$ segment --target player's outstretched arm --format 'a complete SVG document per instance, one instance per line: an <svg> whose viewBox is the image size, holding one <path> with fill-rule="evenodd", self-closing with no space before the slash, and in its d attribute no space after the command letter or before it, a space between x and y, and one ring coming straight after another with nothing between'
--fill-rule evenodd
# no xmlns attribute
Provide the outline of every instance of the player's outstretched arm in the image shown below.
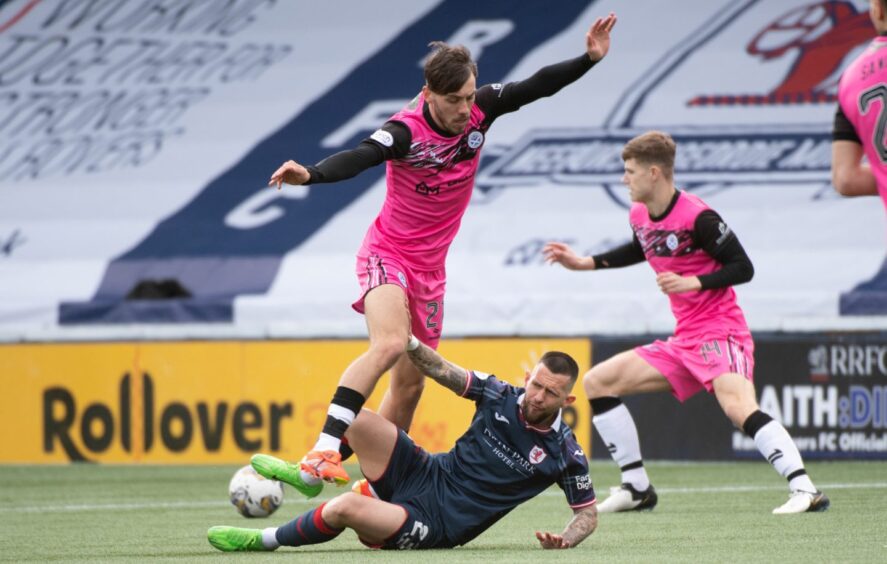
<svg viewBox="0 0 887 564"><path fill-rule="evenodd" d="M610 33L616 22L616 16L612 13L606 17L597 19L586 34L586 53L571 59L543 67L527 79L511 82L496 87L486 85L478 89L476 101L490 121L504 114L516 111L523 106L545 97L551 96L583 76L606 55L610 47Z"/></svg>
<svg viewBox="0 0 887 564"><path fill-rule="evenodd" d="M387 160L399 158L406 154L411 144L411 134L409 129L399 122L389 121L372 135L364 140L354 148L342 151L328 157L313 166L304 166L291 160L287 161L272 174L269 185L276 185L279 190L283 183L297 185L308 184L331 183L352 178L365 170L378 165Z"/></svg>
<svg viewBox="0 0 887 564"><path fill-rule="evenodd" d="M560 264L570 270L594 270L596 265L593 257L582 257L578 255L566 244L559 242L548 242L543 249L543 253L545 260L548 264Z"/></svg>
<svg viewBox="0 0 887 564"><path fill-rule="evenodd" d="M597 528L598 518L597 509L594 505L590 507L574 511L574 516L560 535L544 532L536 532L536 536L543 549L554 549L571 548L576 546L592 533Z"/></svg>
<svg viewBox="0 0 887 564"><path fill-rule="evenodd" d="M465 391L468 375L466 370L446 360L434 350L420 342L416 337L411 335L406 351L410 359L417 368L440 384L460 395Z"/></svg>
<svg viewBox="0 0 887 564"><path fill-rule="evenodd" d="M292 160L288 160L282 165L272 174L268 184L269 186L276 185L277 189L281 188L283 183L295 185L301 185L306 183L310 178L310 174L306 168Z"/></svg>

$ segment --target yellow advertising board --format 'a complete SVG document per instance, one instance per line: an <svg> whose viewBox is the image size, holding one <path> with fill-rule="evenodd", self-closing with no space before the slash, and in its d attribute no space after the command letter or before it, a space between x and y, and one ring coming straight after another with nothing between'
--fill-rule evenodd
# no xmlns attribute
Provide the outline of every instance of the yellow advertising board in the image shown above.
<svg viewBox="0 0 887 564"><path fill-rule="evenodd" d="M349 363L366 349L366 341L252 341L14 344L0 346L0 436L0 463L58 463L76 460L115 463L245 463L253 452L267 452L296 461L312 446L325 420L326 410L340 376ZM439 352L458 365L490 373L518 386L545 350L561 350L575 356L583 373L590 362L590 342L585 339L470 339L443 341ZM416 441L431 451L447 451L469 425L475 404L428 380L410 432ZM588 405L579 384L574 391L580 399L565 414L565 420L574 427L581 445L589 445ZM367 408L376 409L389 382L386 374L367 403Z"/></svg>

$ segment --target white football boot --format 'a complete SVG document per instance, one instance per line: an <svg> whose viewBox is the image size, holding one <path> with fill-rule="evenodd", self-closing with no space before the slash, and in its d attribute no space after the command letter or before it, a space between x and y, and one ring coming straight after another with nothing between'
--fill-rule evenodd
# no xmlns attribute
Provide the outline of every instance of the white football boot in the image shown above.
<svg viewBox="0 0 887 564"><path fill-rule="evenodd" d="M794 514L808 512L819 512L827 510L830 505L830 500L822 491L809 492L798 490L791 493L787 502L771 511L774 514Z"/></svg>
<svg viewBox="0 0 887 564"><path fill-rule="evenodd" d="M620 486L611 488L609 497L598 505L598 511L602 513L611 513L629 511L633 511L652 510L656 505L658 501L658 497L652 484L644 491L638 491L630 483L624 483Z"/></svg>

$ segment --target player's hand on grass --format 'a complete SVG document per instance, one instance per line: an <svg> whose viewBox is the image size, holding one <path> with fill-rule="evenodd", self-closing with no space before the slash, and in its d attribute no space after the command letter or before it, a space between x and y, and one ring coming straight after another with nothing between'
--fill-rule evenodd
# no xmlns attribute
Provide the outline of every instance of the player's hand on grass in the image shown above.
<svg viewBox="0 0 887 564"><path fill-rule="evenodd" d="M591 60L596 62L602 59L608 52L610 45L610 33L618 19L612 11L606 18L598 18L592 26L586 36L587 48L587 52Z"/></svg>
<svg viewBox="0 0 887 564"><path fill-rule="evenodd" d="M564 540L562 536L546 532L541 532L537 531L535 534L543 549L562 549L571 547L568 541Z"/></svg>
<svg viewBox="0 0 887 564"><path fill-rule="evenodd" d="M310 179L310 175L306 168L292 160L287 161L272 174L268 184L269 186L276 185L279 190L283 183L295 185L301 185L305 183Z"/></svg>
<svg viewBox="0 0 887 564"><path fill-rule="evenodd" d="M574 252L568 245L558 242L548 242L543 249L544 260L549 264L559 263L566 268L572 270L589 270L594 268L594 262L592 257L581 257Z"/></svg>
<svg viewBox="0 0 887 564"><path fill-rule="evenodd" d="M684 277L672 272L662 272L657 275L657 283L663 293L668 294L680 293L684 292L697 291L701 289L701 283L697 276Z"/></svg>

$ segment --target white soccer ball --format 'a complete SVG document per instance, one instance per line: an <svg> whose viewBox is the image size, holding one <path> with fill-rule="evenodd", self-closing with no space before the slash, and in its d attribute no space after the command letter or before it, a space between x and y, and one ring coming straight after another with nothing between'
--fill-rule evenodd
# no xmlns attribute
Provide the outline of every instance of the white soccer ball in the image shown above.
<svg viewBox="0 0 887 564"><path fill-rule="evenodd" d="M283 502L283 487L279 481L267 479L256 472L251 466L247 465L239 469L232 478L229 484L229 500L244 517L266 517L272 514Z"/></svg>

